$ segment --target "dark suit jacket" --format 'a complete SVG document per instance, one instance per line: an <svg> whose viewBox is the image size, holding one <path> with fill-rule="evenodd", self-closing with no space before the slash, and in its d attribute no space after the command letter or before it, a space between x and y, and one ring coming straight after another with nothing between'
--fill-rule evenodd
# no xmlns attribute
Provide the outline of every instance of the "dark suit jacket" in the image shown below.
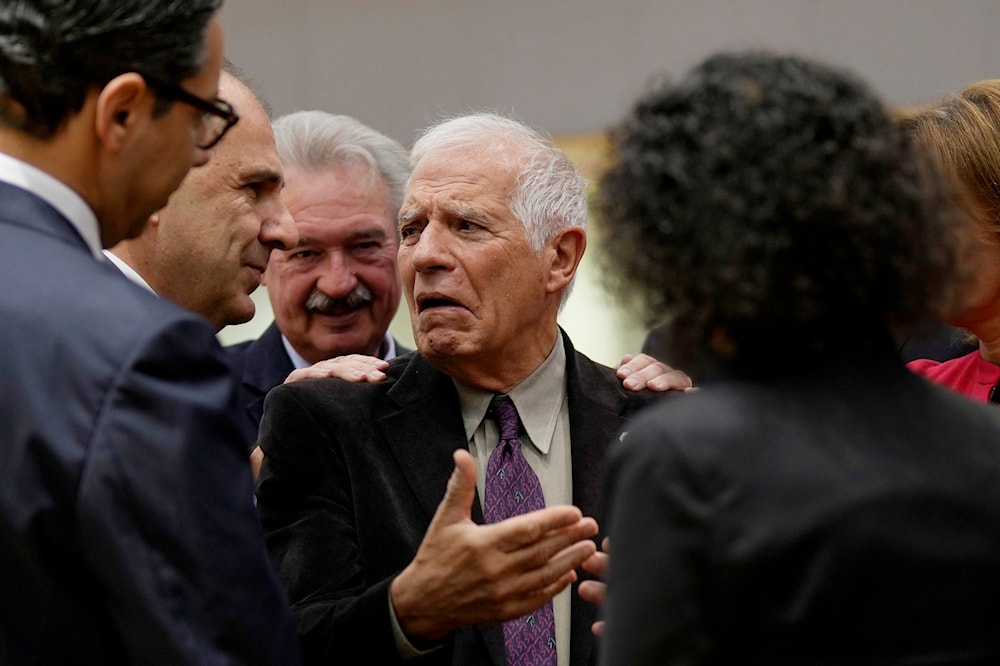
<svg viewBox="0 0 1000 666"><path fill-rule="evenodd" d="M295 368L282 343L281 333L276 324L272 323L258 339L235 344L224 348L237 380L239 396L239 415L237 419L245 440L252 449L257 441L259 427L266 395L273 388L281 384ZM397 357L412 351L395 341Z"/></svg>
<svg viewBox="0 0 1000 666"><path fill-rule="evenodd" d="M441 498L453 468L452 451L468 447L454 383L417 353L392 361L385 384L356 384L330 380L312 380L280 386L268 396L261 428L261 443L266 456L258 492L258 508L267 534L268 552L291 596L308 663L394 663L396 658L387 597L390 580L412 560ZM626 393L612 370L596 364L574 350L565 336L572 453L574 503L587 515L597 516L604 447L627 417L651 398L647 393ZM431 663L468 666L505 663L502 631L499 624L465 628L454 632L444 647L426 660ZM595 657L590 629L596 609L579 600L573 591L571 657L573 665L591 663ZM477 502L472 519L482 523L482 512Z"/></svg>
<svg viewBox="0 0 1000 666"><path fill-rule="evenodd" d="M681 405L667 403L646 411L612 453L608 519L612 546L602 664L682 664L999 664L1000 650L1000 412L928 383L905 370L888 344L882 357L835 358L821 366L812 360L783 375L705 385Z"/></svg>
<svg viewBox="0 0 1000 666"><path fill-rule="evenodd" d="M71 224L44 201L21 189L0 183L0 475L0 664L283 664L296 662L295 633L284 594L263 552L263 535L252 506L252 485L245 450L231 417L235 389L220 347L207 323L127 281L114 267L96 260Z"/></svg>

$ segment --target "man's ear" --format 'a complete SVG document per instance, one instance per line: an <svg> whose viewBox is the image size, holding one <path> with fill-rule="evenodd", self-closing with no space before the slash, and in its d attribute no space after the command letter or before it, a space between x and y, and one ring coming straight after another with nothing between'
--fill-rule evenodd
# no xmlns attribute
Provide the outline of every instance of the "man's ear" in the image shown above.
<svg viewBox="0 0 1000 666"><path fill-rule="evenodd" d="M561 290L570 284L583 257L587 242L585 229L578 226L572 226L561 230L548 243L548 251L551 257L550 272L547 289L550 294Z"/></svg>
<svg viewBox="0 0 1000 666"><path fill-rule="evenodd" d="M95 128L97 136L108 152L118 152L140 122L144 121L151 115L153 93L139 73L129 72L115 77L102 88L98 95L96 107Z"/></svg>

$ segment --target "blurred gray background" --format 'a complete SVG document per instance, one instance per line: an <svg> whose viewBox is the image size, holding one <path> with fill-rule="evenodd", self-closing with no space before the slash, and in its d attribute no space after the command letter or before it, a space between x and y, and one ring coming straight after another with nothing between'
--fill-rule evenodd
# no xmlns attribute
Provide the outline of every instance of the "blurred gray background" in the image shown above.
<svg viewBox="0 0 1000 666"><path fill-rule="evenodd" d="M319 109L350 115L408 145L418 130L444 115L485 108L505 110L556 136L601 132L621 117L654 76L678 77L714 51L752 48L792 51L851 68L870 82L889 104L906 105L928 102L973 80L1000 76L1000 0L251 0L227 0L222 13L229 57L251 75L278 115L302 109ZM601 290L591 259L562 319L577 344L597 359L610 363L626 351L635 351L642 338L642 327L615 308L613 300ZM224 341L255 336L271 319L262 289L258 315L252 323L224 331ZM407 337L408 321L402 316L392 329Z"/></svg>

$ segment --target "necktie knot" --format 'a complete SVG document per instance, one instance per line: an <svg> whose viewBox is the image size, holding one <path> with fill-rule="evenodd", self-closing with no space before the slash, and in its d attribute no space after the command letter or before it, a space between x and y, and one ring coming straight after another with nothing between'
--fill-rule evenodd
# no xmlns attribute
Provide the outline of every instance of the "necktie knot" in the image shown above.
<svg viewBox="0 0 1000 666"><path fill-rule="evenodd" d="M520 425L520 420L515 406L510 398L505 395L498 395L491 400L490 411L493 418L496 422L500 432L500 441L517 439Z"/></svg>

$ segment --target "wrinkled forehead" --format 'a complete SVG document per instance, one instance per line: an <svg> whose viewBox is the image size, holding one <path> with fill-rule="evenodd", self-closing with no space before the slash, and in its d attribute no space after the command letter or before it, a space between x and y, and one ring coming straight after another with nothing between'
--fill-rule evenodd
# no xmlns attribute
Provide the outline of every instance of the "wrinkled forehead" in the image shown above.
<svg viewBox="0 0 1000 666"><path fill-rule="evenodd" d="M426 153L416 163L407 188L406 201L411 203L422 196L434 195L438 197L471 199L486 198L508 202L516 185L519 171L517 162L509 151L488 147L484 149L469 145L457 145L437 148Z"/></svg>

